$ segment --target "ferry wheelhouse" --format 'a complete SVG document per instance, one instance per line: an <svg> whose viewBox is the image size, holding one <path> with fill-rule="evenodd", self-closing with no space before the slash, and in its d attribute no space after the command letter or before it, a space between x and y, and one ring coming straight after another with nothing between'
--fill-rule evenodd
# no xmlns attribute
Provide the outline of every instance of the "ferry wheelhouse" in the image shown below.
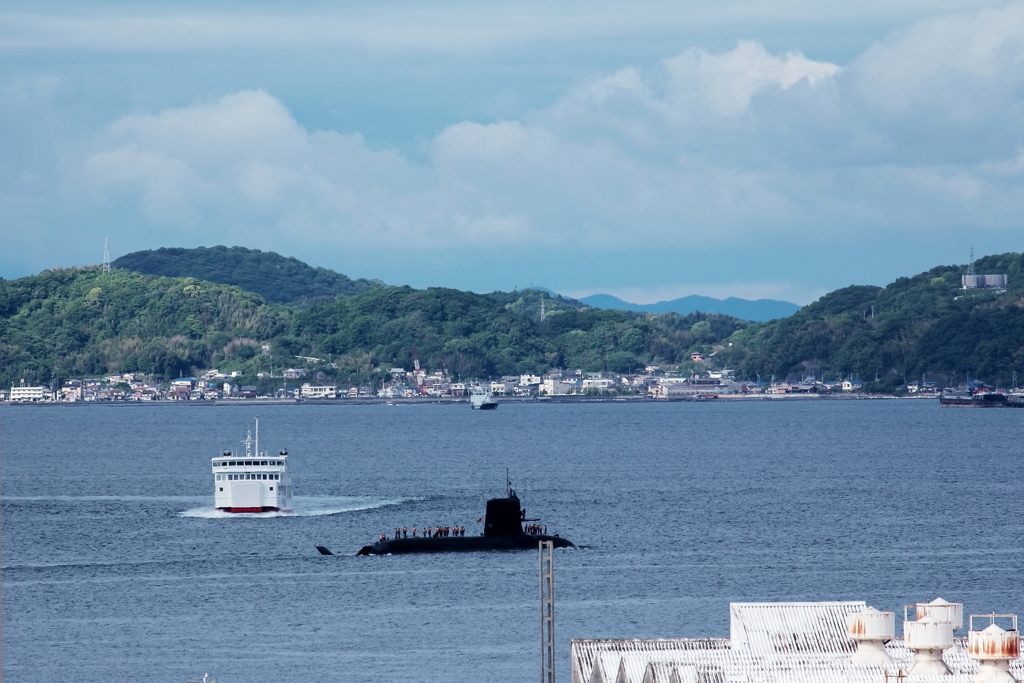
<svg viewBox="0 0 1024 683"><path fill-rule="evenodd" d="M247 513L273 511L291 511L293 490L287 467L288 457L287 450L283 450L274 457L265 451L261 452L259 444L259 423L256 417L254 442L251 428L244 442L245 452L241 456L226 450L219 456L212 458L215 490L215 507L220 510L236 513Z"/></svg>

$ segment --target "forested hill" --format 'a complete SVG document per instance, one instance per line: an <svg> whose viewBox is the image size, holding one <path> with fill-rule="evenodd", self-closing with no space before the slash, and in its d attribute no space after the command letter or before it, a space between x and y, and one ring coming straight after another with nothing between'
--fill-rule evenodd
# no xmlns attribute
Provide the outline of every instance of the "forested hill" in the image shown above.
<svg viewBox="0 0 1024 683"><path fill-rule="evenodd" d="M161 277L118 269L105 273L96 268L71 268L0 283L0 386L9 387L23 379L30 385L122 372L139 372L167 379L211 369L243 372L242 382L254 383L257 372L309 366L319 381L345 383L379 382L393 365L410 367L414 346L427 370L448 369L465 379L544 371L553 368L624 371L641 370L646 364L687 362L689 350L708 350L747 324L736 319L717 315L653 315L585 308L536 290L482 295L447 289L376 288L347 298L327 299L299 308L272 303L238 287L185 278ZM295 356L326 358L330 363L307 363Z"/></svg>
<svg viewBox="0 0 1024 683"><path fill-rule="evenodd" d="M188 277L221 284L234 285L261 295L268 301L278 303L290 303L327 297L350 296L386 285L379 280L353 279L335 271L319 267L315 268L295 258L282 256L276 253L238 247L215 246L210 248L165 248L134 252L121 257L112 262L113 267L157 276L176 277Z"/></svg>
<svg viewBox="0 0 1024 683"><path fill-rule="evenodd" d="M534 289L511 295L497 293L486 295L441 288L419 290L403 287L376 290L354 297L326 302L296 313L293 333L298 344L320 355L337 354L339 368L361 372L385 360L410 368L412 348L417 348L421 361L434 370L444 365L463 378L546 371L555 368L621 372L642 371L646 364L687 362L691 348L706 351L747 323L725 316L701 314L660 316L575 307L578 302L565 302ZM541 299L545 302L546 313L542 322L539 313Z"/></svg>
<svg viewBox="0 0 1024 683"><path fill-rule="evenodd" d="M963 383L967 375L1001 386L1010 386L1015 370L1024 380L1024 254L1010 253L980 258L975 265L977 274L1008 274L1008 291L960 290L964 266L941 266L912 277L901 277L886 287L852 286L832 292L785 319L751 326L734 335L721 355L743 375L794 379L811 372L819 378L853 377L866 381L880 380L874 388L883 390L925 377L940 382Z"/></svg>
<svg viewBox="0 0 1024 683"><path fill-rule="evenodd" d="M0 281L0 386L9 387L23 379L30 385L113 372L139 372L171 378L207 367L218 358L254 355L260 341L286 334L292 319L288 308L267 303L261 296L238 288L195 280L151 276L120 270L103 273L96 267L61 269L11 281Z"/></svg>

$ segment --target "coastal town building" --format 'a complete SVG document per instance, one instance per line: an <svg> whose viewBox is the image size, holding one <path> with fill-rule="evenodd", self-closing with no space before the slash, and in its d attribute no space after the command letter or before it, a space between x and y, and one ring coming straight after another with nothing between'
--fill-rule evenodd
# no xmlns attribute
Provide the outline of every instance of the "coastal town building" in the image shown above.
<svg viewBox="0 0 1024 683"><path fill-rule="evenodd" d="M9 396L9 400L23 402L38 402L51 398L51 393L49 388L44 386L12 386Z"/></svg>
<svg viewBox="0 0 1024 683"><path fill-rule="evenodd" d="M316 386L306 383L302 385L300 394L303 398L318 399L336 399L338 394L336 385L324 386Z"/></svg>
<svg viewBox="0 0 1024 683"><path fill-rule="evenodd" d="M539 391L541 395L551 396L566 395L576 393L577 387L577 382L553 378L546 378L542 384Z"/></svg>

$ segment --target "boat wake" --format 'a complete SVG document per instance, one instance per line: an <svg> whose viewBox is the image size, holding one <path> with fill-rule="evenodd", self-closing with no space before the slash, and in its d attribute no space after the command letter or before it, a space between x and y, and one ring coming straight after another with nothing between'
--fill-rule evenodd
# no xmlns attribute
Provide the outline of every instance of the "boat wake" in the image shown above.
<svg viewBox="0 0 1024 683"><path fill-rule="evenodd" d="M218 510L210 506L192 508L179 513L180 517L215 519L226 518L260 518L324 516L371 509L400 504L418 499L414 498L350 497L334 497L298 496L293 498L291 511L277 511L253 513L234 513Z"/></svg>

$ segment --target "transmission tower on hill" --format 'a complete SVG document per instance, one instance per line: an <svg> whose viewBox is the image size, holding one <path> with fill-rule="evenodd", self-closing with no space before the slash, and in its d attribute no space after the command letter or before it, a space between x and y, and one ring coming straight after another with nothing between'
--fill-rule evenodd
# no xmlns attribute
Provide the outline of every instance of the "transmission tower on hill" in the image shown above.
<svg viewBox="0 0 1024 683"><path fill-rule="evenodd" d="M100 271L103 273L109 273L111 269L109 253L108 244L108 238L105 236L104 245L103 263Z"/></svg>

